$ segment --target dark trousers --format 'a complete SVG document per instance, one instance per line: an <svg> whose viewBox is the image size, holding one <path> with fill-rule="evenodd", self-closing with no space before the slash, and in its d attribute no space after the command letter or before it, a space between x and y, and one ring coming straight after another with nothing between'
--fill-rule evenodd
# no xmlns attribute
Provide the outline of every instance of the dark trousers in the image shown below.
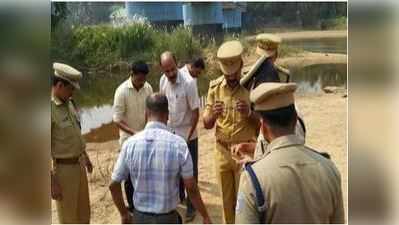
<svg viewBox="0 0 399 225"><path fill-rule="evenodd" d="M193 165L193 173L197 183L198 181L198 138L197 138L193 140L191 140L188 144L188 148L192 159ZM185 197L185 190L183 181L181 178L180 183L180 198L182 201ZM187 211L190 212L195 210L191 202L188 196L187 198Z"/></svg>
<svg viewBox="0 0 399 225"><path fill-rule="evenodd" d="M135 210L134 209L133 223L138 224L182 224L182 220L179 214L176 210L171 211L173 212L162 214L158 214L142 212Z"/></svg>
<svg viewBox="0 0 399 225"><path fill-rule="evenodd" d="M129 211L132 212L133 212L134 206L133 202L133 198L134 188L131 181L130 175L129 175L127 180L124 182L125 192L128 203Z"/></svg>

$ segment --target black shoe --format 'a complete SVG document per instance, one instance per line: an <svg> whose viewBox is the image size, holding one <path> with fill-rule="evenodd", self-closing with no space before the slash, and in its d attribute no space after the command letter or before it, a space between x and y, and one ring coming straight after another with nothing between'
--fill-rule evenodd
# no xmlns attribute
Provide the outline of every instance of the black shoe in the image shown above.
<svg viewBox="0 0 399 225"><path fill-rule="evenodd" d="M135 206L129 206L128 209L129 212L134 213L135 208L133 207Z"/></svg>
<svg viewBox="0 0 399 225"><path fill-rule="evenodd" d="M194 210L187 210L185 218L185 223L187 223L193 221L196 215L196 211Z"/></svg>
<svg viewBox="0 0 399 225"><path fill-rule="evenodd" d="M186 199L186 198L185 194L181 194L179 195L180 201L180 203L184 203Z"/></svg>

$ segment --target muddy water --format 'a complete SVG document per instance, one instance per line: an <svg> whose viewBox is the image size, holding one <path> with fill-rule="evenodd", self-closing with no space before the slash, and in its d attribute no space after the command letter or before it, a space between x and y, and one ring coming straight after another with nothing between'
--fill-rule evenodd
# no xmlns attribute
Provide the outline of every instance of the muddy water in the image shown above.
<svg viewBox="0 0 399 225"><path fill-rule="evenodd" d="M305 67L297 71L292 71L291 81L296 82L298 86L297 93L318 93L322 92L322 88L328 86L332 86L347 87L347 65L339 64L334 65L316 65Z"/></svg>

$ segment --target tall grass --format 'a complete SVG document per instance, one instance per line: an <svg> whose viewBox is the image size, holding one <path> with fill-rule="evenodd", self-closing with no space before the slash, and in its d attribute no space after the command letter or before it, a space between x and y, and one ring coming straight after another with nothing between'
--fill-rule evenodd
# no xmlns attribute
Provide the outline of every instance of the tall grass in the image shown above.
<svg viewBox="0 0 399 225"><path fill-rule="evenodd" d="M321 29L324 30L340 30L347 29L347 17L341 16L343 17L339 17L330 19L323 20L321 23Z"/></svg>
<svg viewBox="0 0 399 225"><path fill-rule="evenodd" d="M145 60L151 64L157 62L160 54L164 51L169 50L173 51L179 60L186 60L195 55L201 55L201 47L199 41L195 39L189 29L182 27L178 27L170 32L160 31L147 24L141 24L137 23L121 27L113 27L109 25L82 26L69 29L65 27L62 29L60 28L52 32L52 37L51 56L54 61L65 61L75 65L77 67L87 69L103 69L120 62L130 62L133 60Z"/></svg>

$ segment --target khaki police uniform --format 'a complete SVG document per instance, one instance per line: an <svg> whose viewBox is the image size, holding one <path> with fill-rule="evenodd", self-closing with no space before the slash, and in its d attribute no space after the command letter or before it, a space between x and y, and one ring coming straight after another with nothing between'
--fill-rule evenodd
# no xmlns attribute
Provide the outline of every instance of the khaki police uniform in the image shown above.
<svg viewBox="0 0 399 225"><path fill-rule="evenodd" d="M249 106L249 91L240 85L232 89L228 85L223 75L215 80L211 81L209 87L205 114L210 114L212 111L212 105L218 101L224 102L224 113L217 119L215 132L216 138L216 168L218 180L221 186L223 205L224 219L226 223L234 223L234 215L236 199L236 195L238 188L240 172L240 167L232 158L230 150L231 146L236 143L252 141L256 140L256 133L257 127L256 122L250 120L247 115L242 115L235 109L237 101L244 100ZM237 41L228 42L221 46L218 52L218 56L221 70L225 74L237 72L242 63L241 59L242 49L241 44ZM225 52L226 48L230 50Z"/></svg>
<svg viewBox="0 0 399 225"><path fill-rule="evenodd" d="M324 157L314 150L304 146L304 140L295 135L286 135L274 139L267 147L266 154L252 165L255 174L259 182L266 204L265 219L264 223L344 223L344 217L343 198L341 186L341 175L332 161ZM296 84L268 83L262 83L251 94L251 101L255 103L255 110L266 111L284 107L294 103L293 93L296 88ZM256 203L254 186L247 171L241 177L236 210L236 223L260 223L260 217Z"/></svg>
<svg viewBox="0 0 399 225"><path fill-rule="evenodd" d="M85 142L82 136L77 114L76 109L71 101L64 102L55 96L52 96L51 103L51 155L53 162L53 167L54 175L57 179L62 189L62 200L56 202L56 206L60 223L90 223L90 209L88 184L86 170L82 158L85 154ZM64 64L54 63L55 75L70 82L75 88L79 89L78 79L79 81L82 73Z"/></svg>

